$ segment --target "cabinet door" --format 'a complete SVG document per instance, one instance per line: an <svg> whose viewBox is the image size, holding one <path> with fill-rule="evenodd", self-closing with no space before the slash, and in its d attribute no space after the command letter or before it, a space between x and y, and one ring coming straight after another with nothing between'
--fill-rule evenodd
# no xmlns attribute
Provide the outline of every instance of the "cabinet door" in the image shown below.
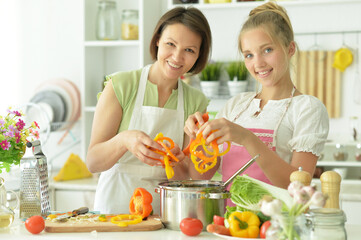
<svg viewBox="0 0 361 240"><path fill-rule="evenodd" d="M54 201L55 209L51 210L58 211L67 212L82 207L88 207L90 211L93 210L94 203L95 191L84 191L64 190L54 190L55 192L55 197Z"/></svg>

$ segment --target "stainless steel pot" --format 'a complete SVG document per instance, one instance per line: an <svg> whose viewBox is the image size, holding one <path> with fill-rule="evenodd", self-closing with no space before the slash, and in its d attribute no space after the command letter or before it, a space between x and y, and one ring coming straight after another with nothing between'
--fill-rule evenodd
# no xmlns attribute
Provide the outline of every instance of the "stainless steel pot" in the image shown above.
<svg viewBox="0 0 361 240"><path fill-rule="evenodd" d="M204 231L208 224L212 223L214 214L215 215L223 216L225 212L225 199L230 198L230 194L226 189L227 185L232 181L234 177L243 172L246 168L252 164L259 155L253 158L240 169L230 178L225 182L220 181L198 180L190 180L163 182L159 183L155 191L160 194L160 202L161 206L160 211L161 219L163 223L168 229L179 230L179 225L182 219L189 217L198 219L202 221Z"/></svg>

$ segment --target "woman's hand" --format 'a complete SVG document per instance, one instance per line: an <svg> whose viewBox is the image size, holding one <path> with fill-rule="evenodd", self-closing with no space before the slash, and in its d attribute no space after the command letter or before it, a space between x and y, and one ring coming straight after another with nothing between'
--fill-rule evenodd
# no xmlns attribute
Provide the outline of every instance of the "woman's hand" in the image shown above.
<svg viewBox="0 0 361 240"><path fill-rule="evenodd" d="M180 161L178 162L175 161L171 158L170 157L171 162L170 160L170 165L173 167L178 163L182 162L185 158L186 157L182 150L180 148L177 144L175 144L173 149L170 150L175 157Z"/></svg>
<svg viewBox="0 0 361 240"><path fill-rule="evenodd" d="M128 151L129 151L136 157L141 161L151 166L161 166L162 164L161 162L154 159L163 159L163 156L151 150L150 148L157 149L161 151L165 151L165 149L146 134L144 132L137 130L129 130L121 133L121 138Z"/></svg>
<svg viewBox="0 0 361 240"><path fill-rule="evenodd" d="M196 137L197 132L199 131L199 127L197 126L197 122L201 127L205 122L202 116L203 115L201 112L197 112L189 116L185 123L184 130L184 131L191 139L195 139Z"/></svg>

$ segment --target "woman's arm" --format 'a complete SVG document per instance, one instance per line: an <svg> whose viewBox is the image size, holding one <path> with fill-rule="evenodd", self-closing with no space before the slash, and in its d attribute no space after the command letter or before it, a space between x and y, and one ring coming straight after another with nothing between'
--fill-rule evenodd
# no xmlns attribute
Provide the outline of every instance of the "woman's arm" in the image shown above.
<svg viewBox="0 0 361 240"><path fill-rule="evenodd" d="M119 126L122 120L123 110L116 97L111 80L110 80L100 97L97 105L93 121L91 137L86 160L86 164L91 172L101 172L109 169L129 150L139 159L145 163L151 165L157 165L158 161L150 159L150 157L159 158L159 154L149 150L148 146L159 149L162 148L146 134L143 132L135 130L129 130L118 133Z"/></svg>

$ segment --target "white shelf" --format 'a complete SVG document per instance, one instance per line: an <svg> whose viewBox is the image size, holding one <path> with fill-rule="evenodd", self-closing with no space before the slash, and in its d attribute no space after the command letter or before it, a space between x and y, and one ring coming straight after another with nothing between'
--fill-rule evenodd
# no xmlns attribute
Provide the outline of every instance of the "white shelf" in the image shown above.
<svg viewBox="0 0 361 240"><path fill-rule="evenodd" d="M85 112L94 113L96 108L95 106L87 106L84 108Z"/></svg>
<svg viewBox="0 0 361 240"><path fill-rule="evenodd" d="M361 180L353 179L343 179L341 182L341 184L346 185L357 185L357 186L361 185ZM320 179L313 178L312 181L313 182L316 184L320 184L321 183Z"/></svg>
<svg viewBox="0 0 361 240"><path fill-rule="evenodd" d="M139 46L140 43L139 40L119 40L115 41L85 41L84 45L86 46L84 47L114 47L131 46Z"/></svg>
<svg viewBox="0 0 361 240"><path fill-rule="evenodd" d="M317 164L317 166L327 166L344 167L361 167L361 162L351 161L318 161Z"/></svg>
<svg viewBox="0 0 361 240"><path fill-rule="evenodd" d="M228 3L207 3L203 0L199 0L199 3L193 3L185 4L175 0L168 0L169 8L180 6L193 6L200 9L219 9L242 8L253 8L266 2L267 1L256 1L238 2L234 0ZM359 2L359 0L287 0L277 1L277 3L283 6L295 6L316 5L320 5L341 4Z"/></svg>
<svg viewBox="0 0 361 240"><path fill-rule="evenodd" d="M83 40L82 44L83 52L82 66L83 64L81 88L82 96L82 123L81 146L82 150L81 157L85 159L89 143L90 142L93 119L97 102L97 94L102 91L104 77L109 74L120 71L127 71L140 68L152 62L149 51L149 45L155 25L161 15L162 4L162 0L154 0L150 1L146 0L115 0L119 13L124 9L137 9L139 12L139 40L120 40L100 41L95 39L96 26L94 22L96 18L98 7L98 0L83 0Z"/></svg>

